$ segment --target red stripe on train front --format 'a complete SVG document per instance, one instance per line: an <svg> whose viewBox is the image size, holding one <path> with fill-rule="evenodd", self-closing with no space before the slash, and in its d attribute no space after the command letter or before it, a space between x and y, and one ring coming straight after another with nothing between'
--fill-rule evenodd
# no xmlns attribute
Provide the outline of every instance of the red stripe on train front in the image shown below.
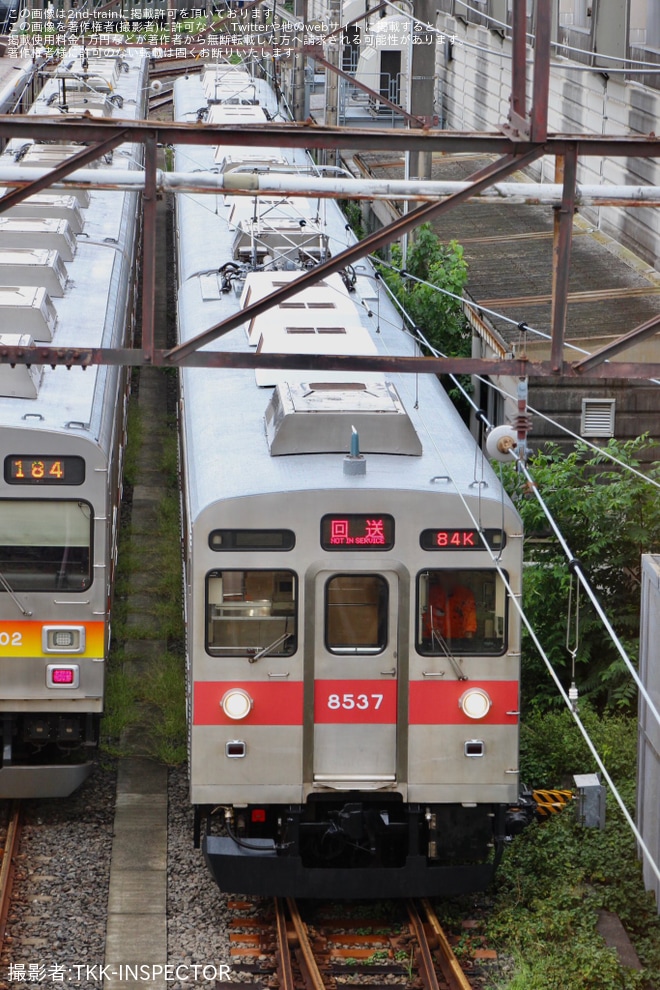
<svg viewBox="0 0 660 990"><path fill-rule="evenodd" d="M519 686L517 681L461 681L454 680L443 682L414 681L409 684L409 724L425 725L448 724L517 724L519 716L518 709ZM492 702L491 708L485 717L473 720L464 714L459 701L466 691L479 688L485 690Z"/></svg>
<svg viewBox="0 0 660 990"><path fill-rule="evenodd" d="M303 725L303 684L299 681L287 683L251 682L195 682L194 689L193 724L201 725ZM221 702L227 690L240 688L247 692L253 702L252 710L245 718L238 721L227 717L222 710Z"/></svg>
<svg viewBox="0 0 660 990"><path fill-rule="evenodd" d="M512 725L518 722L518 683L514 681L450 681L442 683L415 680L409 684L409 705L408 720L411 725L493 724ZM194 725L303 725L303 683L299 681L285 683L235 682L197 682L194 687ZM371 680L317 680L315 684L314 719L317 724L392 724L396 722L397 704L397 683L393 681ZM232 688L246 690L253 703L250 713L239 722L226 716L221 707L222 697ZM479 687L489 694L492 704L487 716L477 720L471 719L461 710L460 701L465 692Z"/></svg>

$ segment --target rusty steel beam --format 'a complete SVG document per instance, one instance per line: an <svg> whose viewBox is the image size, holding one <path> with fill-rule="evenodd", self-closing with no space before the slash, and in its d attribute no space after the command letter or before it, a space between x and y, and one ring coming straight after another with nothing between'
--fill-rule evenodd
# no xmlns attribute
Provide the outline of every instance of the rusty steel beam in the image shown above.
<svg viewBox="0 0 660 990"><path fill-rule="evenodd" d="M563 157L563 190L561 207L555 211L554 224L553 255L552 312L551 324L552 328L551 362L558 370L562 363L568 299L568 289L573 227L577 173L577 155L573 152Z"/></svg>
<svg viewBox="0 0 660 990"><path fill-rule="evenodd" d="M522 357L498 360L462 357L437 358L433 357L387 356L264 354L254 352L196 351L176 364L191 367L229 369L293 369L305 371L374 372L382 374L435 374L504 375L535 378L557 377L550 361L535 362ZM96 364L167 367L173 366L169 350L154 348L152 360L147 359L142 348L71 348L36 346L0 345L0 365L46 365L85 369ZM576 364L564 363L560 374L568 380L600 379L623 380L646 380L660 377L660 363L645 363L603 362L585 375Z"/></svg>
<svg viewBox="0 0 660 990"><path fill-rule="evenodd" d="M510 99L509 123L513 131L521 136L529 137L529 123L527 119L526 100L526 12L527 0L513 0L512 19L512 85Z"/></svg>
<svg viewBox="0 0 660 990"><path fill-rule="evenodd" d="M46 175L32 181L26 180L24 185L7 194L0 199L0 214L31 196L39 192L90 162L95 160L125 141L125 133L121 130L93 147L84 149L54 168Z"/></svg>
<svg viewBox="0 0 660 990"><path fill-rule="evenodd" d="M466 132L460 133L435 129L395 129L328 127L308 123L296 124L273 122L240 126L137 121L90 118L70 114L65 117L52 117L0 115L0 138L13 138L80 143L101 142L118 129L127 142L144 142L152 132L158 144L247 146L277 146L310 149L333 148L359 150L382 150L402 153L414 150L449 154L468 151L478 155L524 154L532 146L541 148L539 153L561 155L574 148L578 157L660 157L660 138L653 133L647 136L551 135L540 145L515 140L503 133Z"/></svg>
<svg viewBox="0 0 660 990"><path fill-rule="evenodd" d="M599 365L608 360L610 356L617 354L635 344L652 336L660 330L660 314L642 324L578 362L574 366L578 373L590 372Z"/></svg>
<svg viewBox="0 0 660 990"><path fill-rule="evenodd" d="M534 50L534 61L532 103L530 114L530 137L532 141L544 141L547 136L547 127L550 71L551 37L551 14L552 0L537 0L536 9L536 24Z"/></svg>
<svg viewBox="0 0 660 990"><path fill-rule="evenodd" d="M168 356L174 363L215 339L289 298L325 276L339 271L352 262L388 244L405 232L450 210L498 179L533 161L540 153L540 148L535 148L520 158L507 157L489 164L472 176L472 183L468 188L457 193L442 202L420 207L397 220L304 274L289 284L241 310L233 316L173 349Z"/></svg>

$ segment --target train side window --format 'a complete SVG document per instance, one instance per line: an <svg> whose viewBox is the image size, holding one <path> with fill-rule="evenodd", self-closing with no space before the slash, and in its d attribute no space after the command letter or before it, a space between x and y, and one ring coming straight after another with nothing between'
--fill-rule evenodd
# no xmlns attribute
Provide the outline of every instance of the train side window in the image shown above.
<svg viewBox="0 0 660 990"><path fill-rule="evenodd" d="M12 591L46 591L60 590L73 592L86 590L92 583L92 548L93 510L89 503L81 500L8 499L0 501L0 573ZM0 591L8 591L4 583L0 583Z"/></svg>
<svg viewBox="0 0 660 990"><path fill-rule="evenodd" d="M212 570L206 578L206 610L207 618L206 649L213 656L244 656L257 659L261 656L290 656L295 652L297 645L297 581L294 572L279 570L231 570Z"/></svg>
<svg viewBox="0 0 660 990"><path fill-rule="evenodd" d="M417 651L425 655L441 655L446 653L499 655L504 652L506 645L506 591L504 583L496 571L484 569L476 570L430 569L419 573L417 585Z"/></svg>
<svg viewBox="0 0 660 990"><path fill-rule="evenodd" d="M330 652L340 654L354 653L359 654L376 654L385 649L387 642L388 586L386 579L378 574L338 574L327 581L325 589L325 633L326 647Z"/></svg>

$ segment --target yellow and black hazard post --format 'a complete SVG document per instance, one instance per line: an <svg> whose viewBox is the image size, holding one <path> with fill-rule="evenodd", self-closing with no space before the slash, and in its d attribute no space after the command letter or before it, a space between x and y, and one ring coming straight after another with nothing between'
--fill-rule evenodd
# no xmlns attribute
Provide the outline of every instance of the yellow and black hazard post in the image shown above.
<svg viewBox="0 0 660 990"><path fill-rule="evenodd" d="M552 789L550 790L533 790L532 797L536 804L536 815L539 820L543 820L547 818L551 815L560 812L569 803L573 800L574 795L571 790L560 790Z"/></svg>

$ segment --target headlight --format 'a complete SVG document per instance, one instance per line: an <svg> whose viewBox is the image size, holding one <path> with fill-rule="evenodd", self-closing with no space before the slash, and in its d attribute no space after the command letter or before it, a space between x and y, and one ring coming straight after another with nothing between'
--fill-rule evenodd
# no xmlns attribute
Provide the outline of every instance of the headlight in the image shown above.
<svg viewBox="0 0 660 990"><path fill-rule="evenodd" d="M226 716L234 720L239 720L247 717L251 710L253 705L253 701L247 692L242 689L231 689L225 693L220 702L222 708Z"/></svg>
<svg viewBox="0 0 660 990"><path fill-rule="evenodd" d="M482 719L487 715L492 705L492 701L486 691L480 688L466 690L459 700L460 707L466 716L472 719Z"/></svg>

